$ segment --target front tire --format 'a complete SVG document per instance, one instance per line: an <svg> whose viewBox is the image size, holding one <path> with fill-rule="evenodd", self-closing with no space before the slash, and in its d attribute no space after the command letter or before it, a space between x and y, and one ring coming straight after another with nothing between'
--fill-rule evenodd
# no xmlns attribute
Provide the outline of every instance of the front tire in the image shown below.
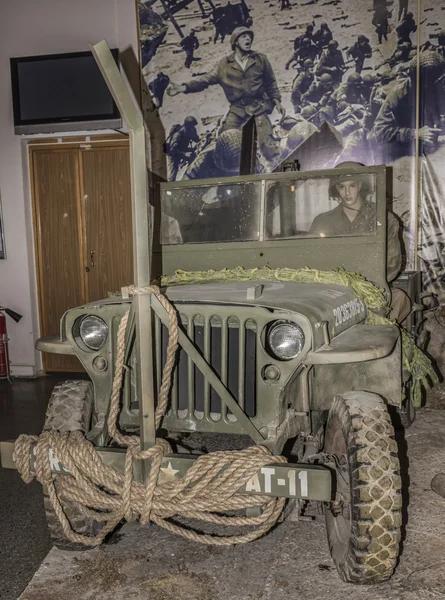
<svg viewBox="0 0 445 600"><path fill-rule="evenodd" d="M87 434L90 425L93 405L93 387L91 381L77 380L69 380L56 385L50 398L45 421L44 430L55 430L61 432L80 430ZM54 510L50 498L44 491L44 505L48 527L53 545L62 550L77 551L91 549L91 547L80 543L73 542L66 538L61 525ZM100 524L90 518L86 517L80 512L75 503L65 502L61 498L63 509L73 530L80 534L92 537L100 531Z"/></svg>
<svg viewBox="0 0 445 600"><path fill-rule="evenodd" d="M324 451L331 455L335 465L337 494L335 500L325 511L328 540L332 558L343 581L359 584L371 584L383 582L393 574L399 552L402 516L401 511L402 503L400 469L394 431L385 403L376 395L365 392L350 392L335 398L331 407L326 427Z"/></svg>

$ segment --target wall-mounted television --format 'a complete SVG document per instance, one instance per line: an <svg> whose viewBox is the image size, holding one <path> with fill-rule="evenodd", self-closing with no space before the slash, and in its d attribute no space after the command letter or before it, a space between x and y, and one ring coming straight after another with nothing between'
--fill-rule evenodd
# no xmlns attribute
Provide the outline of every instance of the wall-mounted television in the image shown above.
<svg viewBox="0 0 445 600"><path fill-rule="evenodd" d="M122 127L121 117L98 66L91 52L83 52L10 58L12 85L14 127L16 134L48 133L64 131L102 129L114 129ZM111 50L118 65L118 49Z"/></svg>

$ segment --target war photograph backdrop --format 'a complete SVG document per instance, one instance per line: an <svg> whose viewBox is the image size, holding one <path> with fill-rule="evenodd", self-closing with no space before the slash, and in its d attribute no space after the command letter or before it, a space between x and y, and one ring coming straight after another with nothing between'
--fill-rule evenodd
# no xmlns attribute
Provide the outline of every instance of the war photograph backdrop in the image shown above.
<svg viewBox="0 0 445 600"><path fill-rule="evenodd" d="M412 269L417 255L426 274L426 287L438 288L437 270L442 268L436 240L442 240L441 185L438 169L443 141L441 127L445 43L439 32L445 27L445 1L381 0L227 0L139 0L140 49L143 77L143 106L152 138L152 148L164 149L151 155L151 170L166 180L200 179L239 174L242 127L253 117L256 124L258 150L255 171L268 173L279 169L284 163L297 160L301 170L333 167L344 161L357 161L367 165L392 165L392 187L389 191L389 206L402 222L406 259L405 269ZM416 179L416 150L420 153L421 179ZM247 40L248 58L234 51ZM416 103L418 81L421 104Z"/></svg>

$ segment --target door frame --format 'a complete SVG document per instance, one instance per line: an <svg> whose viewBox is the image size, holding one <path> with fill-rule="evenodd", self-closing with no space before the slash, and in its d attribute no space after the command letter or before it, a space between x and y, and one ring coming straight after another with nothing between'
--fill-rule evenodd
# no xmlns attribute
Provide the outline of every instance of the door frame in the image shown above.
<svg viewBox="0 0 445 600"><path fill-rule="evenodd" d="M68 149L86 150L90 146L108 148L129 147L129 138L127 134L118 133L113 135L52 137L26 140L26 149L29 168L29 187L31 199L31 215L35 258L34 271L37 289L38 317L38 327L40 337L45 329L45 316L43 306L44 299L43 282L42 237L40 228L39 211L40 207L35 178L34 165L34 155L44 150L61 151ZM83 189L81 156L76 164L78 224L80 237L79 244L79 259L83 266L87 257L85 219L82 197ZM87 300L87 283L85 275L81 282L83 301ZM55 372L57 370L47 369L45 362L45 355L42 354L42 373ZM65 372L82 372L74 369L69 369Z"/></svg>

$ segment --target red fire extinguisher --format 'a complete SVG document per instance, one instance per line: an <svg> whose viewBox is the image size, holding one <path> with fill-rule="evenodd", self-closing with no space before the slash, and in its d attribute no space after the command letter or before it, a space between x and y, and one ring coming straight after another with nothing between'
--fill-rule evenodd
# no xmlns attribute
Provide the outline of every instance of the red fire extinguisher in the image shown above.
<svg viewBox="0 0 445 600"><path fill-rule="evenodd" d="M9 338L7 336L6 319L5 314L11 317L15 322L19 322L22 317L20 314L12 310L0 306L0 379L9 378L10 372L9 364L8 345Z"/></svg>

